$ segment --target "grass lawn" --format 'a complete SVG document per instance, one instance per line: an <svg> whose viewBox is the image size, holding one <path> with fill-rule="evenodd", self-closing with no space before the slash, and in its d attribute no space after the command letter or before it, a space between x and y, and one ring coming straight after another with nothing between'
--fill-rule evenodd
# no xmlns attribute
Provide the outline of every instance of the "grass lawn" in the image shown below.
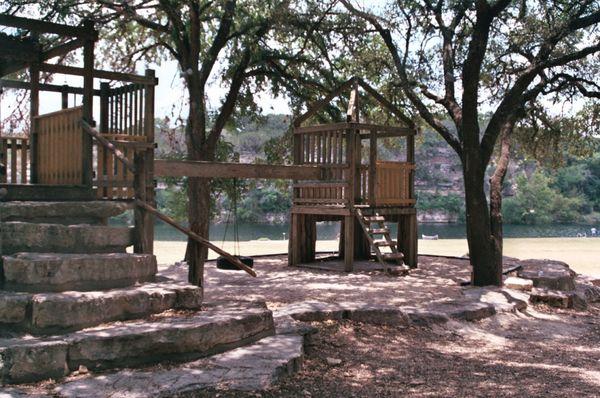
<svg viewBox="0 0 600 398"><path fill-rule="evenodd" d="M504 255L521 259L534 258L542 258L558 260L566 262L577 272L600 277L600 238L520 238L516 239L505 239ZM445 239L441 240L419 240L419 254L462 256L468 252L466 240L462 239ZM257 240L240 242L240 255L257 255L287 253L288 245L287 240ZM185 252L185 242L177 241L155 241L155 251L159 264L171 264L181 260ZM336 240L317 241L317 251L336 251L338 244ZM234 252L233 242L225 242L224 249L232 253ZM217 258L216 254L210 251L209 258ZM215 242L219 247L221 242Z"/></svg>

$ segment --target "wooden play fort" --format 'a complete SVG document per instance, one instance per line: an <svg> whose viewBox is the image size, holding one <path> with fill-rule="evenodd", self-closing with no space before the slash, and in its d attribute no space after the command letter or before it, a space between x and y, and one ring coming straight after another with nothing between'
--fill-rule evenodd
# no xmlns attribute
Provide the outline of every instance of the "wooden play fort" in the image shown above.
<svg viewBox="0 0 600 398"><path fill-rule="evenodd" d="M154 160L154 89L158 81L151 69L140 75L94 69L94 49L97 33L90 21L76 27L4 15L0 15L0 24L16 34L2 33L0 44L0 90L28 90L30 95L29 120L18 131L0 131L0 185L6 201L129 201L134 209L133 245L135 253L153 254L154 216L159 218L222 255L251 274L256 275L238 260L154 209L155 177L244 178L272 178L293 180L293 199L289 251L289 265L300 265L316 261L316 223L322 221L341 221L340 252L344 271L352 271L355 260L376 259L384 269L417 265L417 239L414 188L414 138L416 130L411 120L361 79L352 78L314 105L293 122L293 165L271 165L165 160ZM383 109L402 124L398 126L373 124L360 119L360 95L373 97ZM337 96L350 93L348 110L344 121L315 125L316 116ZM82 48L81 66L68 66L48 62ZM81 78L82 86L58 85L46 78L54 73ZM393 151L382 151L384 140L398 139ZM397 236L392 237L389 223L398 223ZM20 74L19 78L6 79L12 74Z"/></svg>
<svg viewBox="0 0 600 398"><path fill-rule="evenodd" d="M295 182L293 186L293 201L289 256L289 265L298 265L315 261L316 223L320 221L341 221L339 253L344 260L344 270L352 271L355 260L369 259L373 253L386 271L389 264L417 266L417 238L414 187L414 138L416 130L410 120L363 81L359 79L351 79L294 121L294 135L293 150L294 164L317 166L321 168L321 179ZM371 96L406 125L402 126L392 126L367 123L360 120L359 108L359 87L363 88L366 94ZM346 90L352 90L345 122L310 125L302 125L324 107L336 96ZM379 149L382 139L399 138L394 154L402 159L386 160L380 159ZM398 223L397 238L392 239L388 223Z"/></svg>

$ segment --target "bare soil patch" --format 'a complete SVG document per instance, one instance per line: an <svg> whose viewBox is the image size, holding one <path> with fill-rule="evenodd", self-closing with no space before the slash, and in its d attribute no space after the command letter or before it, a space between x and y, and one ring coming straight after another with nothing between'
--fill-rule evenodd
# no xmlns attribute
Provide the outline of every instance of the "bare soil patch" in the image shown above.
<svg viewBox="0 0 600 398"><path fill-rule="evenodd" d="M425 256L419 256L419 268L410 271L409 276L397 277L386 275L381 272L364 272L344 273L293 267L289 267L285 256L255 257L254 268L258 273L258 278L252 278L244 272L217 269L213 261L205 265L205 285L204 298L205 302L220 300L257 300L267 302L270 309L276 309L286 304L305 301L370 303L388 305L417 305L444 298L458 298L462 296L459 282L470 278L470 267L467 260ZM159 270L162 275L182 281L187 279L187 265L173 265Z"/></svg>

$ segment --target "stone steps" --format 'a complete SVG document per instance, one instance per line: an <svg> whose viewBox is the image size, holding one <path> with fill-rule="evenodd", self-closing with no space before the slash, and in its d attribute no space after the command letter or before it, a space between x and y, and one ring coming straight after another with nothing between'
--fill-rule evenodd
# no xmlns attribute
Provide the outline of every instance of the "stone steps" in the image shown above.
<svg viewBox="0 0 600 398"><path fill-rule="evenodd" d="M62 202L31 202L13 201L9 202L0 203L0 221L18 221L42 223L52 223L69 225L72 224L97 224L104 225L108 218L119 215L133 208L132 202L104 201L84 201Z"/></svg>
<svg viewBox="0 0 600 398"><path fill-rule="evenodd" d="M127 227L95 226L83 224L69 225L17 222L0 222L0 228L2 243L2 254L13 254L18 252L59 253L124 253L127 247L133 244L133 228Z"/></svg>
<svg viewBox="0 0 600 398"><path fill-rule="evenodd" d="M107 397L118 398L133 397L137 398L191 396L204 393L209 389L222 389L239 396L239 391L264 391L271 387L281 378L298 372L302 367L304 357L303 336L293 334L267 337L253 344L207 358L152 370L133 370L129 369L74 379L58 386L49 392L53 396L63 398L96 398Z"/></svg>
<svg viewBox="0 0 600 398"><path fill-rule="evenodd" d="M149 284L105 291L46 293L30 294L7 292L0 292L0 312L0 324L6 328L37 334L64 333L113 321L141 318L151 314L160 313L170 309L193 310L200 308L202 301L202 288L182 283L163 283L159 284Z"/></svg>
<svg viewBox="0 0 600 398"><path fill-rule="evenodd" d="M158 363L165 360L186 361L218 353L252 343L275 333L272 314L263 303L233 303L222 302L204 306L203 311L174 313L168 312L147 319L108 324L64 335L41 338L12 338L0 340L0 383L9 384L37 381L49 378L60 378L78 369L82 365L91 370L110 369Z"/></svg>
<svg viewBox="0 0 600 398"><path fill-rule="evenodd" d="M28 292L56 292L73 290L84 291L107 289L129 286L139 283L154 281L157 270L156 259L154 255L122 253L96 254L26 253L19 253L14 255L3 257L3 264L0 262L0 275L4 275L4 280L2 286L4 290Z"/></svg>

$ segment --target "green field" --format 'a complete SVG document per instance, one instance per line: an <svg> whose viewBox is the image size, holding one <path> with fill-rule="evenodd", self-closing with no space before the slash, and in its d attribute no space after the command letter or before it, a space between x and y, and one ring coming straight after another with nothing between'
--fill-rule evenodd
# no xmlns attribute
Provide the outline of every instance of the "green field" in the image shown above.
<svg viewBox="0 0 600 398"><path fill-rule="evenodd" d="M558 260L566 262L577 272L600 277L600 238L519 238L517 239L505 239L504 255L522 259L533 258L541 258ZM468 252L466 240L462 239L445 239L441 240L419 240L419 254L462 256ZM240 255L257 255L287 253L288 244L287 240L250 241L240 242ZM155 251L160 264L171 264L181 260L185 252L185 242L177 241L155 241ZM335 240L317 241L317 251L335 251L338 244ZM225 242L223 249L233 253L233 242ZM215 258L216 254L211 252L210 257ZM215 242L219 247L221 242Z"/></svg>

